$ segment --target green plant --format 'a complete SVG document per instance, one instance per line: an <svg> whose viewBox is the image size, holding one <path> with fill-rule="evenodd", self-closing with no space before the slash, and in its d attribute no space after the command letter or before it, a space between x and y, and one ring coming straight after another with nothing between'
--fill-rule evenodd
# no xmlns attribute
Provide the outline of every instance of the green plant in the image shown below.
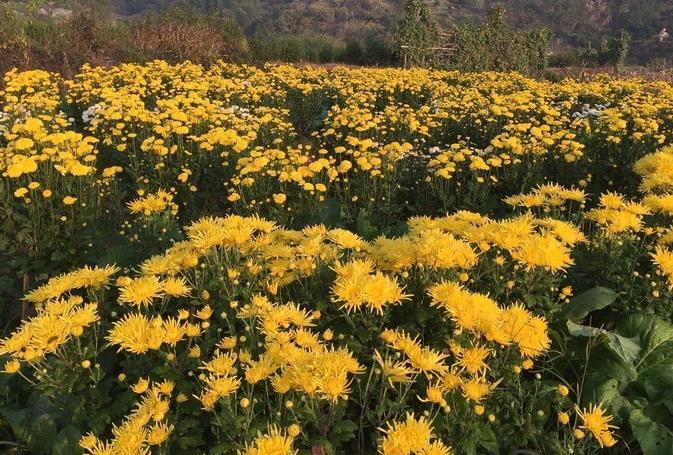
<svg viewBox="0 0 673 455"><path fill-rule="evenodd" d="M438 27L427 5L424 0L407 0L405 7L405 15L398 25L396 32L396 38L401 55L406 64L413 65L425 65L434 52L431 48L437 45L438 39Z"/></svg>
<svg viewBox="0 0 673 455"><path fill-rule="evenodd" d="M559 319L557 343L562 354L556 361L558 366L563 364L566 378L576 377L577 392L582 402L603 403L615 418L614 424L631 431L626 432L627 443L637 442L645 455L669 454L673 449L673 432L669 424L673 418L673 396L670 391L673 386L673 325L651 314L634 314L621 318L608 318L602 327L590 326L592 318L609 308L618 296L615 292L605 288L594 288L574 298ZM570 364L574 373L568 374ZM573 321L586 321L583 325Z"/></svg>
<svg viewBox="0 0 673 455"><path fill-rule="evenodd" d="M541 76L549 65L549 47L552 35L551 30L544 28L539 28L521 31L515 29L508 24L506 10L501 6L496 6L491 11L485 24L478 26L470 25L453 27L449 46L453 49L450 53L446 64L451 67L466 71L515 71L536 76Z"/></svg>

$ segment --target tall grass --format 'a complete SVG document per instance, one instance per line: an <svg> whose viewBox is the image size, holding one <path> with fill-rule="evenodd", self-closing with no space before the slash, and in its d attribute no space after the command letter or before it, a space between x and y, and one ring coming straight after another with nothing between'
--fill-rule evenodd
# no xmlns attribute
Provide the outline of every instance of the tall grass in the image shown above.
<svg viewBox="0 0 673 455"><path fill-rule="evenodd" d="M316 34L291 34L257 33L250 41L251 56L255 62L279 61L297 63L302 62L325 63L333 63L338 62L359 65L392 65L395 60L393 49L389 43L383 40L374 38L341 40L331 36Z"/></svg>

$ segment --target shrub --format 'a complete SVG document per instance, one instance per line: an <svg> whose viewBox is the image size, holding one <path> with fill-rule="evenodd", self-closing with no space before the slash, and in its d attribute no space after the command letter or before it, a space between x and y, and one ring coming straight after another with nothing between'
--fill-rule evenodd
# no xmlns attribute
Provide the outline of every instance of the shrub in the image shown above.
<svg viewBox="0 0 673 455"><path fill-rule="evenodd" d="M240 61L246 58L248 53L247 43L241 30L232 19L218 16L207 16L194 9L178 8L173 8L159 13L150 13L137 22L131 25L131 33L134 46L147 60L158 59L163 59L174 62L189 60L200 64L211 64L220 59L232 61Z"/></svg>
<svg viewBox="0 0 673 455"><path fill-rule="evenodd" d="M476 26L471 25L454 27L450 44L454 49L446 62L447 66L466 71L516 71L526 74L537 76L541 76L549 63L548 51L552 35L549 29L543 28L521 31L515 29L507 23L505 10L501 7L495 7L491 12L487 21L484 25Z"/></svg>

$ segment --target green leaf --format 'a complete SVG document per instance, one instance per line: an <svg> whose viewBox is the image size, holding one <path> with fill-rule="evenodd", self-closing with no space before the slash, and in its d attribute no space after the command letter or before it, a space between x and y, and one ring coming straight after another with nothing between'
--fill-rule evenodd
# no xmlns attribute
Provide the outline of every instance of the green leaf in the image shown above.
<svg viewBox="0 0 673 455"><path fill-rule="evenodd" d="M602 403L607 406L618 421L627 421L631 412L636 409L636 405L620 394L619 387L619 382L616 378L611 378L595 386L591 383L591 379L587 381L586 385L592 390L592 396L589 396L583 401L597 403Z"/></svg>
<svg viewBox="0 0 673 455"><path fill-rule="evenodd" d="M361 210L358 215L357 220L357 233L366 240L371 240L375 238L378 233L376 227L372 224L370 220L369 215L366 210Z"/></svg>
<svg viewBox="0 0 673 455"><path fill-rule="evenodd" d="M631 430L645 455L673 454L673 435L667 427L671 419L670 406L670 390L673 385L673 326L667 322L652 315L635 314L620 320L612 333L603 329L581 326L568 322L568 331L579 336L598 336L604 338L606 342L593 351L590 358L583 396L583 401L602 402L608 406L610 413L616 415L622 423L631 426Z"/></svg>
<svg viewBox="0 0 673 455"><path fill-rule="evenodd" d="M347 441L352 439L353 435L358 428L358 425L354 422L350 420L338 420L333 426L330 433L330 440L334 442L338 442Z"/></svg>
<svg viewBox="0 0 673 455"><path fill-rule="evenodd" d="M575 323L571 321L567 321L566 325L568 329L569 334L573 336L580 337L595 337L605 332L603 329L580 325Z"/></svg>
<svg viewBox="0 0 673 455"><path fill-rule="evenodd" d="M57 435L57 426L55 420L51 415L44 413L35 417L31 423L29 432L27 436L26 443L33 453L37 455L50 453L53 444Z"/></svg>
<svg viewBox="0 0 673 455"><path fill-rule="evenodd" d="M673 325L666 322L652 315L638 315L629 316L618 323L615 332L623 337L635 339L641 348L638 356L634 361L634 366L638 374L639 380L648 382L650 386L653 386L661 390L673 387Z"/></svg>
<svg viewBox="0 0 673 455"><path fill-rule="evenodd" d="M636 410L631 413L629 420L634 437L636 438L644 455L670 455L673 451L673 433L669 430L665 426L654 421L645 415L642 410Z"/></svg>
<svg viewBox="0 0 673 455"><path fill-rule="evenodd" d="M341 207L338 201L334 199L327 198L316 207L316 211L309 220L309 224L324 224L326 227L331 228L340 227L341 223Z"/></svg>
<svg viewBox="0 0 673 455"><path fill-rule="evenodd" d="M26 436L27 418L27 409L0 409L0 416L8 423L12 430L14 434L18 439L22 439Z"/></svg>
<svg viewBox="0 0 673 455"><path fill-rule="evenodd" d="M600 337L606 341L610 350L619 356L624 362L631 363L635 361L640 351L639 339L636 337L627 338L601 328L579 325L567 320L566 325L570 334L574 336L591 337L589 338Z"/></svg>
<svg viewBox="0 0 673 455"><path fill-rule="evenodd" d="M641 349L640 344L639 346L637 337L629 338L623 337L607 331L606 335L610 349L626 362L630 363L635 361Z"/></svg>
<svg viewBox="0 0 673 455"><path fill-rule="evenodd" d="M232 453L233 449L231 443L227 442L222 442L210 448L208 452L209 455L225 455L229 453Z"/></svg>
<svg viewBox="0 0 673 455"><path fill-rule="evenodd" d="M74 425L68 425L57 434L52 450L52 455L66 455L81 454L82 450L79 445L79 440L81 437L81 433Z"/></svg>
<svg viewBox="0 0 673 455"><path fill-rule="evenodd" d="M617 293L610 289L602 287L596 287L574 297L565 307L561 317L572 320L583 320L590 312L604 308L612 304L616 299Z"/></svg>
<svg viewBox="0 0 673 455"><path fill-rule="evenodd" d="M116 245L106 249L105 252L98 257L97 262L98 266L103 266L111 264L115 264L121 266L126 266L133 263L133 259L137 257L138 253L138 249L129 245Z"/></svg>
<svg viewBox="0 0 673 455"><path fill-rule="evenodd" d="M492 428L484 426L479 429L479 433L478 444L482 447L487 451L494 454L500 453L498 439L495 433Z"/></svg>

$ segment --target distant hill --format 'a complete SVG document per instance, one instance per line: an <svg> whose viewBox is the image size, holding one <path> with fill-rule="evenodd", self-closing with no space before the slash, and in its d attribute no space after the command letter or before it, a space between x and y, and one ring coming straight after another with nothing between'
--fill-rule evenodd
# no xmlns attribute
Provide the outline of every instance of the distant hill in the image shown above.
<svg viewBox="0 0 673 455"><path fill-rule="evenodd" d="M673 58L673 37L662 43L655 37L659 31L667 27L673 36L673 0L427 0L442 27L458 24L481 22L496 3L503 3L506 7L511 21L519 27L546 26L553 30L555 38L553 47L557 49L596 46L602 38L616 35L622 29L631 33L633 40L631 56L643 62L653 56ZM405 0L105 0L96 0L95 5L105 3L110 12L121 17L133 16L149 11L187 4L204 10L217 11L233 16L249 37L257 32L311 33L331 35L343 39L373 35L380 37L390 36L403 10ZM49 2L58 5L87 4L84 0L64 1Z"/></svg>

